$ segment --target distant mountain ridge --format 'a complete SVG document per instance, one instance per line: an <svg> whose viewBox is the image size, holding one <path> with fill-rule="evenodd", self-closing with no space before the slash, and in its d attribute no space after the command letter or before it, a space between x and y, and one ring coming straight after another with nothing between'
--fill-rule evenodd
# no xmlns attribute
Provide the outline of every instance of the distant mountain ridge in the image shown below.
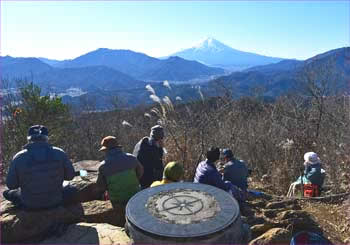
<svg viewBox="0 0 350 245"><path fill-rule="evenodd" d="M65 68L60 62L61 68L51 66L35 58L26 58L0 57L3 79L5 70L7 73L33 75L34 81L44 88L52 88L64 94L64 90L73 87L82 89L84 93L82 98L98 98L99 108L103 109L115 95L129 106L144 103L152 103L144 86L150 81L161 80L169 80L172 87L171 91L160 83L152 84L160 98L168 94L173 100L179 95L184 101L201 98L198 92L198 84L179 84L175 83L180 75L184 79L190 79L194 76L216 76L211 81L200 83L201 91L205 96L217 96L224 92L231 91L233 97L254 95L255 91L260 91L261 95L274 98L300 88L301 81L300 75L305 69L314 71L317 82L325 69L331 72L329 87L340 92L350 92L350 47L344 47L326 52L315 56L303 61L295 60L283 60L274 64L253 67L242 71L223 76L211 75L213 71L218 72L223 70L205 66L195 61L191 61L178 57L170 57L164 61L141 54L136 55L139 62L145 61L147 68L142 73L138 71L139 76L147 76L149 80L141 80L110 67L114 60L116 65L122 60L112 58L117 55L123 53L120 57L131 66L137 60L132 51L115 52L111 57L107 57L112 54L107 50L97 50L85 57L91 60L88 66L81 66L84 60L78 59L73 63L76 67ZM76 104L80 101L80 96L74 97L65 96L64 102ZM99 62L105 65L94 65ZM150 60L150 65L146 60Z"/></svg>
<svg viewBox="0 0 350 245"><path fill-rule="evenodd" d="M34 76L43 72L46 72L51 70L54 68L49 65L43 62L36 58L15 58L8 56L3 56L5 57L0 57L0 65L1 77L6 79L6 78L10 79L14 77L29 77Z"/></svg>
<svg viewBox="0 0 350 245"><path fill-rule="evenodd" d="M21 78L25 77L31 79L43 86L49 86L59 88L67 88L68 84L85 88L87 83L101 88L105 87L106 89L110 87L105 81L109 81L118 87L127 88L133 88L135 84L142 84L141 81L160 82L166 80L184 82L195 79L209 79L214 76L223 75L225 71L219 68L208 67L198 62L192 61L188 61L178 57L172 57L166 60L162 60L129 50L112 50L103 48L93 51L71 60L58 61L44 58L15 58L8 56L4 57L0 57L0 61L2 69L1 78ZM106 74L112 76L107 79ZM104 70L105 74L100 71ZM50 63L50 65L44 62Z"/></svg>
<svg viewBox="0 0 350 245"><path fill-rule="evenodd" d="M195 60L211 66L225 68L233 70L240 70L254 66L276 63L284 59L281 58L271 57L260 55L254 53L246 52L234 49L224 44L213 38L208 38L196 45L190 48L179 51L169 56L178 56L188 60Z"/></svg>
<svg viewBox="0 0 350 245"><path fill-rule="evenodd" d="M142 53L135 52L130 50L112 50L103 48L88 53L74 59L59 64L58 67L71 68L77 67L98 66L106 66L114 69L140 80L145 80L160 81L164 80L183 81L197 78L203 76L207 76L225 74L223 69L208 67L197 62L190 62L180 58L176 59L172 58L162 60L148 56Z"/></svg>

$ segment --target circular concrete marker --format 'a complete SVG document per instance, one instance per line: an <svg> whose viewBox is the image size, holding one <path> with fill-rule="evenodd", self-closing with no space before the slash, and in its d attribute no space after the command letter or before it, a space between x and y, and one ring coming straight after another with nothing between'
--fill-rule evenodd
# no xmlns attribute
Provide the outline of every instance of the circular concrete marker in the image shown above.
<svg viewBox="0 0 350 245"><path fill-rule="evenodd" d="M146 189L138 193L129 200L126 209L126 214L127 222L130 227L134 227L148 234L170 238L192 238L205 236L220 232L234 223L241 224L238 204L230 194L213 186L186 182L182 183L172 183Z"/></svg>

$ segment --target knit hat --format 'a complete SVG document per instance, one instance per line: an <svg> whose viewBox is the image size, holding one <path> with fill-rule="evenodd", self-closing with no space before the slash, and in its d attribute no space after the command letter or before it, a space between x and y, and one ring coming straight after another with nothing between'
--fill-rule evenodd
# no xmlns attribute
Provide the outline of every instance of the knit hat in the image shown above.
<svg viewBox="0 0 350 245"><path fill-rule="evenodd" d="M313 164L320 163L320 160L317 154L313 152L308 152L304 154L304 159L306 163Z"/></svg>
<svg viewBox="0 0 350 245"><path fill-rule="evenodd" d="M220 149L216 147L210 147L207 152L206 155L207 159L212 162L213 162L217 161L220 157Z"/></svg>
<svg viewBox="0 0 350 245"><path fill-rule="evenodd" d="M184 173L183 165L175 161L172 161L167 164L164 170L163 177L165 179L166 179L177 182L178 181L180 180Z"/></svg>
<svg viewBox="0 0 350 245"><path fill-rule="evenodd" d="M45 126L41 125L34 125L29 128L28 133L27 140L43 140L41 139L47 140L48 138L48 130Z"/></svg>
<svg viewBox="0 0 350 245"><path fill-rule="evenodd" d="M227 149L223 149L222 152L222 156L225 157L229 158L233 158L233 154L231 150L226 148Z"/></svg>
<svg viewBox="0 0 350 245"><path fill-rule="evenodd" d="M114 148L121 147L121 146L118 141L116 137L112 136L108 136L104 138L103 138L101 142L102 147L98 150L101 151L102 151Z"/></svg>
<svg viewBox="0 0 350 245"><path fill-rule="evenodd" d="M164 131L163 127L159 125L156 125L151 128L151 130L150 137L156 140L159 140L164 138Z"/></svg>

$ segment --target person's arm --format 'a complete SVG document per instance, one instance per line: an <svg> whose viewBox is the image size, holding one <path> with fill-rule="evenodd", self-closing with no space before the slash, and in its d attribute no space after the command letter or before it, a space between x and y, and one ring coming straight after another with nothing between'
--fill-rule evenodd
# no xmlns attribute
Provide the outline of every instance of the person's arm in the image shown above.
<svg viewBox="0 0 350 245"><path fill-rule="evenodd" d="M69 159L68 157L64 152L63 155L63 159L64 175L64 180L68 180L67 181L71 180L76 176L74 168L72 163Z"/></svg>
<svg viewBox="0 0 350 245"><path fill-rule="evenodd" d="M152 159L153 172L153 176L154 180L162 180L163 176L164 169L163 162L163 149L161 148L153 148L152 155L153 161Z"/></svg>
<svg viewBox="0 0 350 245"><path fill-rule="evenodd" d="M228 191L230 189L230 185L226 183L225 182L222 178L222 177L219 172L213 172L210 177L211 179L212 184L217 187L223 190Z"/></svg>
<svg viewBox="0 0 350 245"><path fill-rule="evenodd" d="M137 158L139 158L140 148L141 150L141 141L139 142L135 145L133 152L133 155Z"/></svg>
<svg viewBox="0 0 350 245"><path fill-rule="evenodd" d="M225 165L223 166L222 175L222 179L225 181L230 181L230 173L229 169L227 165Z"/></svg>
<svg viewBox="0 0 350 245"><path fill-rule="evenodd" d="M144 169L140 162L136 159L137 163L135 170L136 172L137 178L140 180L143 175L144 171Z"/></svg>
<svg viewBox="0 0 350 245"><path fill-rule="evenodd" d="M102 196L102 195L108 188L106 179L103 173L103 165L101 165L99 169L98 176L97 181L96 179L96 184L95 188L96 196L98 197Z"/></svg>
<svg viewBox="0 0 350 245"><path fill-rule="evenodd" d="M247 191L248 185L248 176L251 174L249 173L250 171L247 167L244 161L241 162L243 162L244 170L244 177L242 181L243 181L242 189L243 191Z"/></svg>
<svg viewBox="0 0 350 245"><path fill-rule="evenodd" d="M19 182L17 173L16 169L17 161L19 160L14 158L10 165L9 171L6 179L6 183L7 187L11 190L11 189L15 189L19 188Z"/></svg>

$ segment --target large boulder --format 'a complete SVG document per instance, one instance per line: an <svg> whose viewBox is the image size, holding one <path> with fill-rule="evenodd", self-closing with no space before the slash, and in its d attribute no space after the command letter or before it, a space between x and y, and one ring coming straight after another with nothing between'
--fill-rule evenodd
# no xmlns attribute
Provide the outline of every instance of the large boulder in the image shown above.
<svg viewBox="0 0 350 245"><path fill-rule="evenodd" d="M277 244L289 244L292 237L292 236L291 232L285 229L281 228L272 228L260 236L251 241L249 244L250 245Z"/></svg>
<svg viewBox="0 0 350 245"><path fill-rule="evenodd" d="M296 199L293 199L291 200L277 201L271 202L266 205L266 209L298 209L296 208L300 209L300 206L298 204Z"/></svg>
<svg viewBox="0 0 350 245"><path fill-rule="evenodd" d="M54 236L48 238L40 244L105 244L103 245L112 244L120 244L125 245L132 244L132 242L125 232L123 228L103 223L80 223L76 224L69 225L67 229L63 235L58 237Z"/></svg>
<svg viewBox="0 0 350 245"><path fill-rule="evenodd" d="M81 190L92 185L96 182L98 174L98 169L100 165L100 161L85 160L81 161L73 163L73 164L75 171L86 170L88 171L88 175L83 177L79 176L75 177L73 180L69 181L69 185L71 185Z"/></svg>
<svg viewBox="0 0 350 245"><path fill-rule="evenodd" d="M107 223L113 225L119 226L123 226L124 224L125 223L120 223L120 219L115 218L120 214L119 210L114 210L110 201L101 201L95 200L97 201L92 201L84 203L82 203L83 211L84 209L84 214L81 218L81 221L89 223Z"/></svg>
<svg viewBox="0 0 350 245"><path fill-rule="evenodd" d="M271 229L276 227L278 225L271 223L266 222L268 223L258 224L254 225L250 227L253 239L261 235Z"/></svg>
<svg viewBox="0 0 350 245"><path fill-rule="evenodd" d="M115 226L109 224L85 223L80 223L69 225L63 236L52 236L41 242L41 244L124 244L122 245L132 244L132 242L125 232L123 228Z"/></svg>
<svg viewBox="0 0 350 245"><path fill-rule="evenodd" d="M69 224L81 222L94 223L108 223L114 225L123 225L115 218L119 211L114 210L110 202L111 201L98 201L100 200L91 201L66 207L59 207L54 209L38 211L26 211L17 209L9 202L7 200L1 199L0 208L1 206L1 237L2 243L13 243L34 242L44 238L57 224ZM84 189L86 190L95 183L97 176L97 172L89 172L88 176L82 178L78 176L68 183L75 186L80 190ZM93 171L99 168L99 162L95 161L82 161L74 164L75 170L86 169Z"/></svg>
<svg viewBox="0 0 350 245"><path fill-rule="evenodd" d="M73 205L66 207L59 207L54 209L32 212L16 209L7 201L1 201L1 207L3 207L1 215L1 230L2 234L1 238L3 243L9 243L37 241L44 238L51 229L54 226L58 224L70 224L79 222L96 223L108 223L112 225L122 226L119 219L115 218L119 214L118 210L114 210L110 202L111 201L94 201Z"/></svg>
<svg viewBox="0 0 350 245"><path fill-rule="evenodd" d="M59 207L54 209L32 212L16 209L7 201L2 201L0 206L4 207L1 214L1 230L2 234L1 238L3 243L9 243L37 241L45 237L45 236L55 224L70 224L79 222L96 223L107 223L121 226L122 224L118 223L120 219L115 218L119 213L114 209L109 201L93 201L75 205L72 205L68 207Z"/></svg>
<svg viewBox="0 0 350 245"><path fill-rule="evenodd" d="M34 242L43 238L51 229L54 225L62 223L72 223L79 222L84 213L81 205L76 205L69 208L59 207L55 209L31 212L16 209L8 201L2 201L0 206L5 207L4 212L2 209L1 218L1 243L13 243Z"/></svg>

